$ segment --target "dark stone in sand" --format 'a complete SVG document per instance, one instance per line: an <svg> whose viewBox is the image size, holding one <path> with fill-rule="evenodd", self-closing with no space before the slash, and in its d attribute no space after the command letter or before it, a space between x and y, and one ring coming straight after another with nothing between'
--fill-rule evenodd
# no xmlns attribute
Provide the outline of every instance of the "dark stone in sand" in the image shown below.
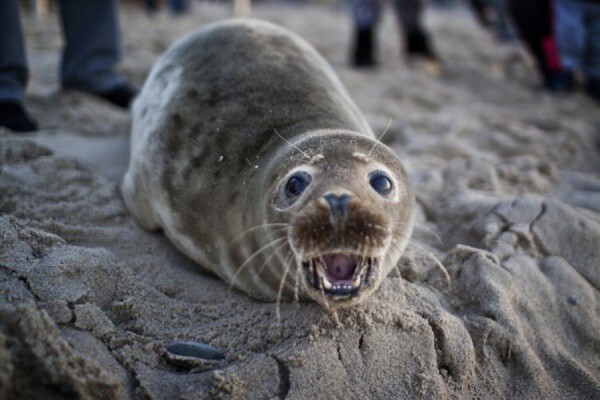
<svg viewBox="0 0 600 400"><path fill-rule="evenodd" d="M225 355L223 351L213 346L202 343L190 341L185 341L181 342L177 342L167 346L166 350L171 353L178 356L202 358L202 359L213 360L220 360L225 358Z"/></svg>

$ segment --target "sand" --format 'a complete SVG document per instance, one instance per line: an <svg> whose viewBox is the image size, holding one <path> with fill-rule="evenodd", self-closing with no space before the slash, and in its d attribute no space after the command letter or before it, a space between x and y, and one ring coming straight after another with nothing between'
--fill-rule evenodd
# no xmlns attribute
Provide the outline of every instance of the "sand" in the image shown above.
<svg viewBox="0 0 600 400"><path fill-rule="evenodd" d="M255 6L255 15L281 24L303 35L329 59L377 132L382 132L391 117L394 121L384 139L402 157L417 192L418 222L412 243L394 272L371 299L334 317L315 303L283 303L279 322L272 303L260 303L230 288L181 255L160 233L148 233L136 225L119 196L118 183L127 163L129 115L82 93L58 93L55 75L60 38L54 15L43 22L24 17L32 75L28 105L43 128L38 134L19 136L0 131L0 399L82 399L379 398L540 398L591 399L600 397L600 174L598 104L581 95L553 96L536 90L536 77L518 45L499 45L463 10L429 12L427 20L445 63L443 78L435 79L402 58L392 15L386 15L380 37L380 68L369 72L355 71L346 66L351 25L342 6L290 6L262 4ZM227 6L198 5L191 16L176 20L165 14L150 19L135 8L125 7L122 15L127 56L122 70L139 84L165 46L184 33L231 14ZM225 351L224 361L174 363L165 356L165 347L181 339L210 344Z"/></svg>

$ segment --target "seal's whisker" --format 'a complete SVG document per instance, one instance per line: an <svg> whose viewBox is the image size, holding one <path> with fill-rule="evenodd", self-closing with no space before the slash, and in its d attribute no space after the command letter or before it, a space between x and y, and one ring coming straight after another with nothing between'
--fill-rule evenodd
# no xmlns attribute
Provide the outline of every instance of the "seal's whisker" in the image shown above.
<svg viewBox="0 0 600 400"><path fill-rule="evenodd" d="M323 301L323 306L330 312L334 312L330 305L327 297L324 291L323 285L321 285L321 288L320 293L322 297Z"/></svg>
<svg viewBox="0 0 600 400"><path fill-rule="evenodd" d="M265 228L277 226L282 227L276 230L278 230L289 227L292 225L289 223L266 223L268 224L263 224L254 226L247 229L238 235L232 242L233 243L237 242L240 239L245 235L256 230L261 228Z"/></svg>
<svg viewBox="0 0 600 400"><path fill-rule="evenodd" d="M299 303L299 284L300 280L302 277L301 273L301 269L298 265L296 269L294 288L294 299L296 303ZM303 256L304 252L300 252L300 256L299 259L303 261Z"/></svg>
<svg viewBox="0 0 600 400"><path fill-rule="evenodd" d="M320 287L320 292L323 302L322 304L328 312L329 312L334 315L335 320L339 322L338 316L336 310L332 308L329 302L329 300L326 294L325 293L324 286L321 282ZM325 266L325 262L322 256L321 255L320 260Z"/></svg>
<svg viewBox="0 0 600 400"><path fill-rule="evenodd" d="M289 242L282 242L274 248L270 255L269 255L257 270L257 273L260 275L262 271L268 264L268 263L272 257L276 255L278 250L285 246Z"/></svg>
<svg viewBox="0 0 600 400"><path fill-rule="evenodd" d="M366 243L366 248L370 248L371 246L371 239L369 237L365 237ZM383 260L379 261L376 262L380 263L382 263L385 261ZM368 261L370 266L371 261ZM397 269L397 264L396 267ZM399 271L398 272L399 274Z"/></svg>
<svg viewBox="0 0 600 400"><path fill-rule="evenodd" d="M418 224L414 226L417 229L422 229L429 232L430 233L437 239L440 244L442 244L445 242L444 241L439 233L438 233L433 229L425 225Z"/></svg>
<svg viewBox="0 0 600 400"><path fill-rule="evenodd" d="M294 299L297 304L299 304L299 294L300 280L302 277L300 268L296 268L295 280L294 289Z"/></svg>
<svg viewBox="0 0 600 400"><path fill-rule="evenodd" d="M358 249L359 263L358 273L361 273L360 268L364 269L366 264L367 256L367 251L370 247L370 244L366 241L368 241L367 237L364 237L364 239L361 243ZM362 281L361 284L362 286Z"/></svg>
<svg viewBox="0 0 600 400"><path fill-rule="evenodd" d="M331 316L333 317L333 321L337 328L338 328L342 327L341 320L340 322L339 315L336 309L329 309L330 312L331 310Z"/></svg>
<svg viewBox="0 0 600 400"><path fill-rule="evenodd" d="M368 255L367 250L370 248L371 244L367 237L365 240L362 245L362 249L361 251L363 258L366 258Z"/></svg>
<svg viewBox="0 0 600 400"><path fill-rule="evenodd" d="M446 281L448 287L452 286L451 285L451 278L449 273L446 268L440 260L430 251L423 246L417 243L410 239L407 239L408 245L412 245L417 249L423 252L423 253L434 261L434 265L442 272ZM392 242L400 251L400 246L398 246L396 242L392 241Z"/></svg>
<svg viewBox="0 0 600 400"><path fill-rule="evenodd" d="M394 268L396 269L398 276L398 278L402 278L401 270L400 269L398 263L399 263L399 259L398 262L395 263ZM401 250L399 245L397 244L395 240L391 240L390 243L390 245L392 245L399 250Z"/></svg>
<svg viewBox="0 0 600 400"><path fill-rule="evenodd" d="M394 264L394 268L395 268L398 275L398 278L402 279L402 274L400 268L398 264L399 264L399 260ZM394 240L393 240L389 243L391 243L395 244ZM399 247L398 245L397 248Z"/></svg>
<svg viewBox="0 0 600 400"><path fill-rule="evenodd" d="M276 129L274 129L274 133L283 140L290 145L300 152L302 155L310 160L311 158L306 152L301 149L296 145L288 140L278 133Z"/></svg>
<svg viewBox="0 0 600 400"><path fill-rule="evenodd" d="M393 121L393 118L390 117L388 123L386 127L382 133L377 139L373 146L367 154L366 157L367 159L374 150L379 143L380 145L381 140L383 137L388 131Z"/></svg>
<svg viewBox="0 0 600 400"><path fill-rule="evenodd" d="M282 291L285 284L286 278L289 272L290 267L293 256L292 252L286 259L284 263L284 272L280 281L279 287L276 300L276 317L278 322L281 322L280 306L281 300Z"/></svg>
<svg viewBox="0 0 600 400"><path fill-rule="evenodd" d="M282 240L283 241L287 240L287 234L286 236L280 237L268 243L256 251L247 258L238 269L232 278L230 285L233 286L236 282L239 275L253 258L275 244L279 244Z"/></svg>

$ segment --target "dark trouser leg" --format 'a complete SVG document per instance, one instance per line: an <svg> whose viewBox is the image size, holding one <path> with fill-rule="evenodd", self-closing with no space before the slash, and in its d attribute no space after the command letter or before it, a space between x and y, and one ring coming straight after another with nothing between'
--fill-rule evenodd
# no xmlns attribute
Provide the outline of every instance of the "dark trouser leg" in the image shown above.
<svg viewBox="0 0 600 400"><path fill-rule="evenodd" d="M119 86L126 84L125 80L116 70L116 66L121 56L121 40L118 22L118 5L117 0L60 0L60 13L65 43L62 60L60 76L63 88L83 90L95 93L104 93Z"/></svg>
<svg viewBox="0 0 600 400"><path fill-rule="evenodd" d="M583 64L583 69L587 82L587 93L600 101L600 4L597 3L587 2L585 9L584 23L585 29L585 46Z"/></svg>
<svg viewBox="0 0 600 400"><path fill-rule="evenodd" d="M515 38L515 34L512 26L509 19L508 10L508 0L495 0L494 4L497 16L497 20L495 26L497 36L501 40L511 40Z"/></svg>
<svg viewBox="0 0 600 400"><path fill-rule="evenodd" d="M357 67L366 67L375 66L376 62L374 56L375 47L374 42L375 30L374 26L369 28L357 28L355 31L355 43L353 53L353 65Z"/></svg>
<svg viewBox="0 0 600 400"><path fill-rule="evenodd" d="M159 9L157 0L143 0L143 1L146 11L151 12L157 12L158 10Z"/></svg>
<svg viewBox="0 0 600 400"><path fill-rule="evenodd" d="M172 13L177 14L182 14L186 12L188 8L188 5L186 0L168 0L169 7Z"/></svg>
<svg viewBox="0 0 600 400"><path fill-rule="evenodd" d="M354 66L361 67L374 66L376 62L374 55L376 47L376 29L380 14L381 6L380 0L352 0L351 2L353 17L355 28L354 46L352 52L352 62Z"/></svg>
<svg viewBox="0 0 600 400"><path fill-rule="evenodd" d="M25 111L23 104L25 87L27 82L28 74L23 37L19 15L17 0L0 0L0 126L14 131L23 132L34 130L38 127Z"/></svg>
<svg viewBox="0 0 600 400"><path fill-rule="evenodd" d="M584 16L584 12L582 4L577 1L571 0L556 0L554 5L555 19L555 34L561 60L561 67L570 70L577 70L581 69L584 50L585 35Z"/></svg>
<svg viewBox="0 0 600 400"><path fill-rule="evenodd" d="M553 26L553 11L551 2L544 0L531 0L527 1L517 0L512 0L510 6L510 10L517 28L520 36L535 57L536 63L544 79L544 83L546 87L552 90L565 91L573 87L572 76L567 72L562 71L561 61L556 42ZM554 88L556 82L558 87Z"/></svg>
<svg viewBox="0 0 600 400"><path fill-rule="evenodd" d="M470 0L469 2L478 20L482 26L489 27L491 24L488 14L488 5L486 1L480 0Z"/></svg>
<svg viewBox="0 0 600 400"><path fill-rule="evenodd" d="M588 2L585 7L583 23L585 30L585 35L583 61L583 71L586 77L600 80L600 4L596 3Z"/></svg>
<svg viewBox="0 0 600 400"><path fill-rule="evenodd" d="M0 101L13 101L22 102L24 97L24 92L28 76L23 37L19 15L18 5L16 0L2 0L0 3Z"/></svg>
<svg viewBox="0 0 600 400"><path fill-rule="evenodd" d="M411 55L415 54L422 55L433 59L437 58L430 42L429 37L424 28L421 20L422 14L422 4L420 0L395 0L394 3L395 10L403 31L405 40L405 51Z"/></svg>

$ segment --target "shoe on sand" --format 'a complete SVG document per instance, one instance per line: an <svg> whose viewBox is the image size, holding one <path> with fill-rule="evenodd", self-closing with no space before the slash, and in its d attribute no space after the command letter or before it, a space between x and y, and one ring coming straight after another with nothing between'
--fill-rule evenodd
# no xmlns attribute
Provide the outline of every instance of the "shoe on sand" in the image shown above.
<svg viewBox="0 0 600 400"><path fill-rule="evenodd" d="M37 123L29 116L21 102L15 101L0 101L0 126L5 127L15 132L30 132L38 129Z"/></svg>
<svg viewBox="0 0 600 400"><path fill-rule="evenodd" d="M68 91L72 90L90 93L107 101L123 109L128 109L133 99L137 94L138 90L132 85L126 82L106 91L101 92L88 90L88 89L76 86L63 86L63 91Z"/></svg>
<svg viewBox="0 0 600 400"><path fill-rule="evenodd" d="M377 63L374 57L375 45L375 34L373 26L366 28L357 28L355 32L354 45L351 62L354 67L363 68L375 67Z"/></svg>
<svg viewBox="0 0 600 400"><path fill-rule="evenodd" d="M100 97L122 108L127 109L129 108L133 99L137 93L137 89L131 85L127 83L117 86L117 87L106 92L93 93Z"/></svg>

